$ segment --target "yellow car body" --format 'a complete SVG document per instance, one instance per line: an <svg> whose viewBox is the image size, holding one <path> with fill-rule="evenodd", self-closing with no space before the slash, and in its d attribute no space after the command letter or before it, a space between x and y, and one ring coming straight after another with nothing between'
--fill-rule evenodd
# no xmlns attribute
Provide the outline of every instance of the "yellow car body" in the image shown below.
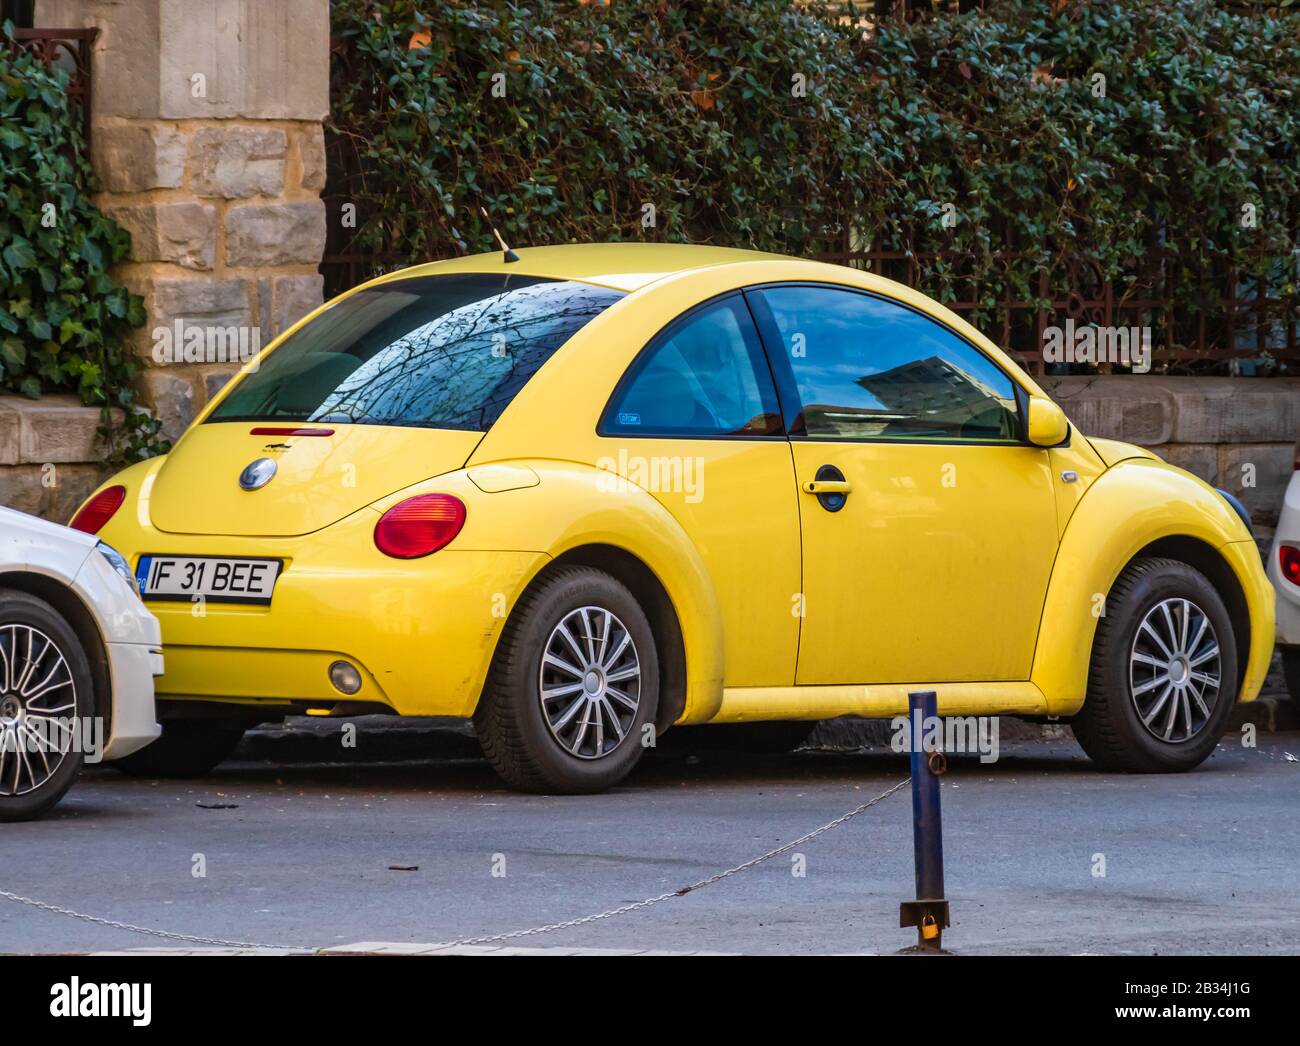
<svg viewBox="0 0 1300 1046"><path fill-rule="evenodd" d="M371 288L419 276L480 272L536 276L608 287L626 295L580 329L533 375L487 432L334 423L328 439L253 436L248 423L208 420L244 376L230 382L167 454L132 466L105 484L125 487L125 501L98 534L133 563L150 554L277 558L284 563L269 606L153 601L166 646L166 674L156 682L159 702L218 702L269 715L373 703L406 715L473 716L504 627L528 586L557 563L594 563L663 605L655 621L661 668L660 725L904 714L909 691L935 689L941 714L1075 715L1084 703L1095 630L1115 580L1141 554L1173 554L1212 578L1231 614L1239 654L1237 700L1252 700L1263 682L1273 643L1273 597L1249 530L1226 500L1199 479L1136 447L1070 434L1058 444L869 440L635 438L601 434L601 415L639 353L673 318L725 293L785 283L854 288L921 313L979 350L1016 385L1022 404L1048 397L1005 353L957 315L914 290L854 269L751 252L688 246L604 245L520 249L515 263L496 253L425 265L383 276ZM466 523L448 546L422 559L393 559L377 550L372 534L382 514L413 495L451 493L466 505ZM809 486L826 463L838 467L853 491L839 511L822 511ZM274 455L280 473L262 490L242 491L234 481L245 464ZM705 490L640 482L636 469L698 469ZM331 686L327 669L341 659L359 668L362 687L346 697ZM246 373L336 303L329 303L274 341Z"/></svg>

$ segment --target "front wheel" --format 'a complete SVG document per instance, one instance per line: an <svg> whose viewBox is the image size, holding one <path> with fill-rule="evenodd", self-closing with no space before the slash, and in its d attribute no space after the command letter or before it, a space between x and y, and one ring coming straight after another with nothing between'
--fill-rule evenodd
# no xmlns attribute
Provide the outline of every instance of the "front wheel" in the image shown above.
<svg viewBox="0 0 1300 1046"><path fill-rule="evenodd" d="M1127 772L1186 771L1198 766L1213 751L1231 714L1237 693L1237 650L1229 616L1221 597L1204 575L1185 563L1164 558L1143 558L1124 570L1107 598L1104 616L1099 620L1094 641L1085 704L1071 723L1076 737L1089 756L1104 768Z"/></svg>
<svg viewBox="0 0 1300 1046"><path fill-rule="evenodd" d="M77 635L62 615L46 602L25 592L0 589L0 823L35 818L56 804L68 790L83 766L86 732L95 708L90 663Z"/></svg>
<svg viewBox="0 0 1300 1046"><path fill-rule="evenodd" d="M643 754L644 727L654 721L659 695L659 673L656 647L647 616L629 590L613 577L593 568L575 566L556 569L529 588L505 627L474 723L484 754L508 784L526 791L563 794L593 793L609 788L627 776Z"/></svg>

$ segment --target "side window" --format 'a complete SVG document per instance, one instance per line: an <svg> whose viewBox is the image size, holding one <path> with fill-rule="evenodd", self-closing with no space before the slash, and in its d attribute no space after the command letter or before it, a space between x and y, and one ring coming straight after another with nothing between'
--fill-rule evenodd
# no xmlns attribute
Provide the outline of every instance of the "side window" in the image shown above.
<svg viewBox="0 0 1300 1046"><path fill-rule="evenodd" d="M767 288L750 293L760 298L760 316L769 311L792 369L802 408L802 428L796 421L793 430L814 439L949 439L1010 442L1018 439L1018 416L1013 382L991 360L941 324L903 306L868 294L826 287L791 286Z"/></svg>
<svg viewBox="0 0 1300 1046"><path fill-rule="evenodd" d="M778 402L767 363L743 297L735 295L696 310L659 333L637 360L606 411L603 433L649 436L749 436L780 435L782 427Z"/></svg>

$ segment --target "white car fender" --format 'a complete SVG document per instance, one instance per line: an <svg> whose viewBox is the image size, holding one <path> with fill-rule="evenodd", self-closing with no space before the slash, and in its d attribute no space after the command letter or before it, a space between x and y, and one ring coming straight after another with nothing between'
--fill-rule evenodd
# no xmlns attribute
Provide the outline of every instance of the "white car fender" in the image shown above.
<svg viewBox="0 0 1300 1046"><path fill-rule="evenodd" d="M160 730L155 717L153 678L164 671L160 623L151 613L140 614L143 604L101 555L91 555L84 561L72 586L95 618L108 655L112 701L111 723L106 723L107 743L103 758L111 760L132 754L159 736Z"/></svg>
<svg viewBox="0 0 1300 1046"><path fill-rule="evenodd" d="M1300 587L1283 576L1280 566L1279 549L1283 544L1300 548L1300 470L1293 474L1286 487L1273 540L1266 563L1266 572L1276 591L1276 640L1282 646L1300 646Z"/></svg>
<svg viewBox="0 0 1300 1046"><path fill-rule="evenodd" d="M76 598L94 625L107 657L111 695L111 717L104 725L105 747L101 757L110 760L132 754L159 736L153 693L153 677L162 673L161 629L158 620L97 550L98 538L9 509L0 508L0 574L36 575L59 585Z"/></svg>

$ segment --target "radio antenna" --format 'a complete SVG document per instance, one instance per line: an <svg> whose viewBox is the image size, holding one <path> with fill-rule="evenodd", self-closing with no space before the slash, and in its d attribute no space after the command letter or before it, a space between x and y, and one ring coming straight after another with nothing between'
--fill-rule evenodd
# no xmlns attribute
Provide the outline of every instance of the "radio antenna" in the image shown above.
<svg viewBox="0 0 1300 1046"><path fill-rule="evenodd" d="M504 255L504 263L510 263L517 262L520 260L518 255L507 245L500 233L494 225L488 213L484 207L480 206L480 210L484 218L488 223L495 238Z"/></svg>

